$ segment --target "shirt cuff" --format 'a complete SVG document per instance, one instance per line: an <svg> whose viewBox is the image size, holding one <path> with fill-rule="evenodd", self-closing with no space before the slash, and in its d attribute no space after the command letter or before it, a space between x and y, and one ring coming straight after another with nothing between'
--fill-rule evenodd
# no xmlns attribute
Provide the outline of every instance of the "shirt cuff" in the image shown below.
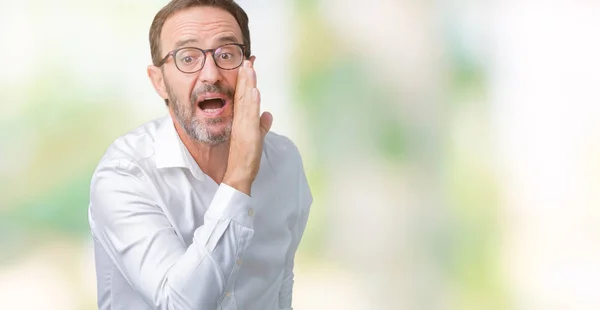
<svg viewBox="0 0 600 310"><path fill-rule="evenodd" d="M243 225L252 229L253 225L254 209L251 204L252 200L251 197L244 193L235 189L224 183L221 183L211 203L209 210L205 213L205 217L217 220L222 220L231 219Z"/></svg>

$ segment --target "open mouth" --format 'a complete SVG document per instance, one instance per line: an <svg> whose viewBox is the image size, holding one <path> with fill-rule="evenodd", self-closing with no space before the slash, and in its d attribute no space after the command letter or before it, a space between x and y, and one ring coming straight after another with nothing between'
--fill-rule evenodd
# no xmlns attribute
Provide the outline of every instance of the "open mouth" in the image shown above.
<svg viewBox="0 0 600 310"><path fill-rule="evenodd" d="M225 106L226 102L224 99L218 98L212 98L214 99L210 99L204 100L199 102L198 105L201 110L205 112L212 113L217 112Z"/></svg>

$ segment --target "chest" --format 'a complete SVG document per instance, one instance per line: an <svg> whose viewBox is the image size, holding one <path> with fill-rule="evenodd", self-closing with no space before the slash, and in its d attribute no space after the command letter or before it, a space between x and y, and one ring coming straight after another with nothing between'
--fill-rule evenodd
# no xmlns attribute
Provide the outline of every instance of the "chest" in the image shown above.
<svg viewBox="0 0 600 310"><path fill-rule="evenodd" d="M251 265L255 270L260 270L269 266L283 264L288 249L292 240L292 228L297 218L298 202L297 184L295 184L293 178L278 177L273 174L261 174L254 182L252 188L252 206L254 213L254 234L250 246L245 253L244 265ZM159 187L165 189L161 196L163 207L176 232L184 244L188 247L193 241L194 231L204 224L204 215L211 206L212 199L220 186L211 180L197 180L190 175L185 175L185 170L173 171L174 175L163 179L167 181Z"/></svg>

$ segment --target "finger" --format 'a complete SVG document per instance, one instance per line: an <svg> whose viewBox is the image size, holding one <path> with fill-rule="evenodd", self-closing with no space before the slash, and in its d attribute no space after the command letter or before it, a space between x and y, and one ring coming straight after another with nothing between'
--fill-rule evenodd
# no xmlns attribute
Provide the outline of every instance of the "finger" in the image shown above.
<svg viewBox="0 0 600 310"><path fill-rule="evenodd" d="M260 128L262 137L264 140L264 138L270 129L272 125L273 121L273 117L271 113L269 112L265 112L261 115L260 120Z"/></svg>
<svg viewBox="0 0 600 310"><path fill-rule="evenodd" d="M245 61L242 66L238 69L238 72L236 84L236 95L239 94L243 94L244 90L244 86L245 86L247 82L246 83L247 78L245 68Z"/></svg>
<svg viewBox="0 0 600 310"><path fill-rule="evenodd" d="M256 74L254 70L250 61L244 61L244 62L238 73L238 78L236 88L237 92L239 88L239 94L245 96L247 91L251 89L256 87Z"/></svg>
<svg viewBox="0 0 600 310"><path fill-rule="evenodd" d="M257 87L257 78L255 69L254 69L252 61L248 61L247 63L247 67L248 87L252 87L253 88Z"/></svg>
<svg viewBox="0 0 600 310"><path fill-rule="evenodd" d="M249 111L253 116L258 117L260 113L260 107L261 97L260 92L257 88L253 88L252 91L252 100L251 105L248 109L252 111L251 112Z"/></svg>
<svg viewBox="0 0 600 310"><path fill-rule="evenodd" d="M236 111L243 102L244 98L250 95L247 84L248 84L248 76L246 68L246 62L244 62L243 66L239 68L237 80L236 84L235 95Z"/></svg>

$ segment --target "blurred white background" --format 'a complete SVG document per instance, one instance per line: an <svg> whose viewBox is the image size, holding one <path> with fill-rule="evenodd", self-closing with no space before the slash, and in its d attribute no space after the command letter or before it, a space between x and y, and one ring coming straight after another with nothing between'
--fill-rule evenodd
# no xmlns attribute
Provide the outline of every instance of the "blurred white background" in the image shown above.
<svg viewBox="0 0 600 310"><path fill-rule="evenodd" d="M263 107L274 114L273 130L293 138L302 152L315 201L307 230L298 254L294 309L448 309L583 310L600 308L600 251L596 245L600 242L600 72L600 4L596 1L439 1L245 0L237 2L248 11ZM95 309L95 276L87 223L88 186L92 171L108 145L120 135L146 121L166 114L166 109L145 75L150 60L148 32L153 16L167 1L107 1L92 3L78 1L0 0L0 165L0 309Z"/></svg>

